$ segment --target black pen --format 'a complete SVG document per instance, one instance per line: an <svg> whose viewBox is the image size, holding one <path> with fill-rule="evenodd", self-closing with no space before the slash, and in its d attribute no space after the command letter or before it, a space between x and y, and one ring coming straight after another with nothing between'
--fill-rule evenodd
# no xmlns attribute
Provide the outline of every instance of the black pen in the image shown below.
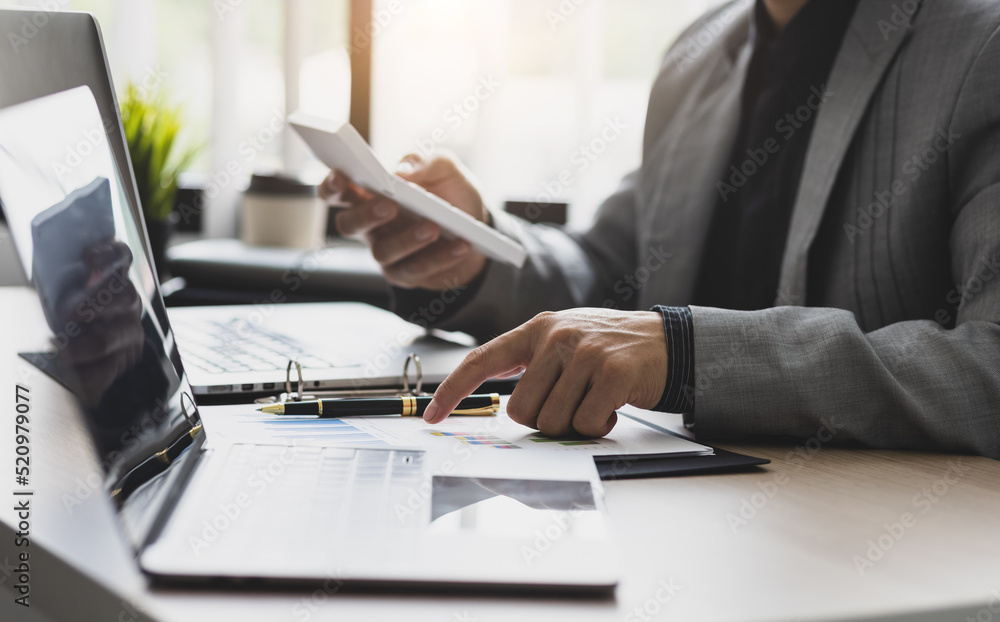
<svg viewBox="0 0 1000 622"><path fill-rule="evenodd" d="M267 414L288 415L317 415L324 418L338 418L348 416L378 416L382 415L421 416L431 400L431 396L401 396L380 398L347 398L283 403L263 406L257 410ZM499 393L472 395L462 400L451 415L486 416L497 414L499 408Z"/></svg>

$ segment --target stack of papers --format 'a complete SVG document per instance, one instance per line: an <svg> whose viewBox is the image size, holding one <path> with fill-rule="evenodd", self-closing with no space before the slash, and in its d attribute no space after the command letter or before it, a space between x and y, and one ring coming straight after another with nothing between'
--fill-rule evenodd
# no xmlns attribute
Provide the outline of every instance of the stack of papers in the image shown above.
<svg viewBox="0 0 1000 622"><path fill-rule="evenodd" d="M491 417L453 416L434 426L417 417L356 417L333 419L261 414L252 406L222 406L201 408L210 444L241 442L261 443L272 442L324 446L405 448L424 450L433 471L450 475L558 478L560 473L580 473L580 464L587 464L590 471L595 456L625 456L668 455L675 457L712 455L713 449L648 424L635 417L621 412L616 426L608 436L600 439L580 438L552 438L513 421L506 414L504 396L499 414Z"/></svg>

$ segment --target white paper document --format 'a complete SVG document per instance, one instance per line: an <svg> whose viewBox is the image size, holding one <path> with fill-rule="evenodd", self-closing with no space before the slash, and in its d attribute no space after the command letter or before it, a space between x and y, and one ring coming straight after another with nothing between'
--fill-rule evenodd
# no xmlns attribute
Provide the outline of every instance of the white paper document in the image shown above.
<svg viewBox="0 0 1000 622"><path fill-rule="evenodd" d="M317 157L328 167L342 171L361 187L392 199L405 208L440 225L447 235L466 240L478 251L496 260L518 267L522 266L527 256L525 249L518 243L422 188L387 171L355 128L348 123L338 123L296 111L288 117L289 123L303 139Z"/></svg>
<svg viewBox="0 0 1000 622"><path fill-rule="evenodd" d="M505 413L507 397L503 397L498 415L490 417L453 416L438 424L428 424L418 417L354 417L339 419L324 419L262 414L253 405L208 407L201 410L210 443L243 442L277 442L306 445L413 448L425 450L432 472L473 476L506 476L558 478L579 473L584 462L590 468L593 456L667 454L684 456L712 454L711 448L651 426L620 413L617 425L607 437L598 439L578 438L551 438L511 420Z"/></svg>

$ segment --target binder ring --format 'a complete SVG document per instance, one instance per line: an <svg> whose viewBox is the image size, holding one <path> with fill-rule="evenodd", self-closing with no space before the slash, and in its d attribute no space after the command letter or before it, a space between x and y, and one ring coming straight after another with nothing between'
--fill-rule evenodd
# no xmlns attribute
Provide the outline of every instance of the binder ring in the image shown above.
<svg viewBox="0 0 1000 622"><path fill-rule="evenodd" d="M403 393L408 393L412 395L421 395L423 378L422 373L422 368L419 356L415 353L411 352L404 363L402 378L402 383ZM409 367L412 360L415 368L415 386L411 392L409 381Z"/></svg>
<svg viewBox="0 0 1000 622"><path fill-rule="evenodd" d="M297 360L292 359L288 361L284 386L285 391L281 395L255 398L255 402L259 404L269 404L315 400L323 398L382 396L425 396L422 390L423 384L423 375L421 361L415 353L410 353L404 363L401 381L401 385L394 388L364 388L315 390L310 393L306 393L307 384L304 380L302 366ZM411 361L415 369L414 383L412 389L409 375ZM294 365L295 373L294 392L293 388L292 371ZM315 382L317 387L321 383Z"/></svg>
<svg viewBox="0 0 1000 622"><path fill-rule="evenodd" d="M296 359L290 359L287 365L286 370L285 390L286 394L290 396L294 395L297 396L294 401L300 400L304 390L304 382L301 364ZM297 375L296 391L293 393L291 386L291 372L293 364L295 366Z"/></svg>

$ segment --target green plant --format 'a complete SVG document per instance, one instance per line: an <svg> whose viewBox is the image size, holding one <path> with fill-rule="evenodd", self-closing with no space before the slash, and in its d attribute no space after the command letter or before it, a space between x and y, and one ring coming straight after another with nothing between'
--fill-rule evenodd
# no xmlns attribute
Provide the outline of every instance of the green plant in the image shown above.
<svg viewBox="0 0 1000 622"><path fill-rule="evenodd" d="M139 198L147 220L167 221L173 210L180 173L188 167L199 151L195 147L176 154L176 140L182 125L182 116L179 108L168 105L162 93L150 93L129 82L120 103L122 122L136 181Z"/></svg>

